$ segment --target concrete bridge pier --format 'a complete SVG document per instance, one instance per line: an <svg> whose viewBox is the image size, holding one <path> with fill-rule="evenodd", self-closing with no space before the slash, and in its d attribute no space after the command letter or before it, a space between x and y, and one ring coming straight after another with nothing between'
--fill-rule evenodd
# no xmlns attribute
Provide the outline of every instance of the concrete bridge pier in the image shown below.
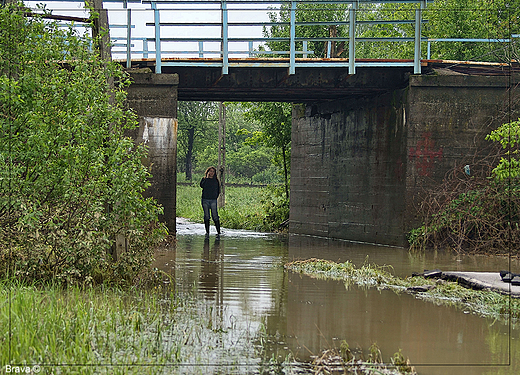
<svg viewBox="0 0 520 375"><path fill-rule="evenodd" d="M425 190L439 186L449 171L459 167L463 177L463 165L469 164L473 173L484 173L473 165L479 154L489 153L490 142L485 140L486 134L512 119L518 118L518 107L510 107L516 92L512 79L506 75L474 75L438 72L428 75L404 77L384 92L330 101L321 101L293 107L291 174L290 233L396 246L406 246L406 232L422 223L416 209Z"/></svg>
<svg viewBox="0 0 520 375"><path fill-rule="evenodd" d="M176 230L176 168L177 146L177 90L179 79L177 74L153 74L148 68L130 73L133 83L128 89L127 101L129 106L135 110L139 119L139 128L129 135L139 143L144 142L149 148L148 160L144 163L151 167L152 178L150 187L145 191L145 196L152 196L163 206L164 212L160 220L166 224L170 234L175 234Z"/></svg>

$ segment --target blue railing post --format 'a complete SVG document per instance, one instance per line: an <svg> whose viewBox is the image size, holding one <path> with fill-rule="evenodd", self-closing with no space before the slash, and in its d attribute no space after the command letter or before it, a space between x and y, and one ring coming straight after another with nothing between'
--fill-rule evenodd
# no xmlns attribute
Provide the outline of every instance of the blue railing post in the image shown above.
<svg viewBox="0 0 520 375"><path fill-rule="evenodd" d="M222 57L223 61L222 70L222 74L224 75L228 74L229 66L229 62L228 39L228 17L227 4L226 0L221 2L222 18L222 46L221 44L222 52Z"/></svg>
<svg viewBox="0 0 520 375"><path fill-rule="evenodd" d="M129 7L127 10L127 38L126 45L127 43L126 50L127 59L126 66L127 68L131 68L131 10ZM125 5L126 7L126 3L125 1Z"/></svg>
<svg viewBox="0 0 520 375"><path fill-rule="evenodd" d="M143 58L147 59L148 57L148 38L143 38Z"/></svg>
<svg viewBox="0 0 520 375"><path fill-rule="evenodd" d="M349 12L349 64L348 66L349 70L349 74L355 74L355 33L356 15L356 11L358 7L357 1L352 3Z"/></svg>
<svg viewBox="0 0 520 375"><path fill-rule="evenodd" d="M296 53L295 44L295 21L296 1L291 1L290 20L290 60L289 73L290 75L295 74L295 57Z"/></svg>
<svg viewBox="0 0 520 375"><path fill-rule="evenodd" d="M203 58L204 56L204 51L203 46L204 42L203 41L199 41L198 43L199 47L199 58Z"/></svg>
<svg viewBox="0 0 520 375"><path fill-rule="evenodd" d="M161 58L161 52L160 29L160 16L159 9L157 9L157 5L156 2L152 2L151 4L154 11L154 16L155 38L155 46L156 64L155 73L160 74L161 74L162 70L161 67L162 63Z"/></svg>
<svg viewBox="0 0 520 375"><path fill-rule="evenodd" d="M426 1L422 0L419 7L420 8L416 8L415 17L415 40L414 45L415 43L414 52L414 74L421 74L421 37L422 31L421 33L422 25L422 11L425 7Z"/></svg>

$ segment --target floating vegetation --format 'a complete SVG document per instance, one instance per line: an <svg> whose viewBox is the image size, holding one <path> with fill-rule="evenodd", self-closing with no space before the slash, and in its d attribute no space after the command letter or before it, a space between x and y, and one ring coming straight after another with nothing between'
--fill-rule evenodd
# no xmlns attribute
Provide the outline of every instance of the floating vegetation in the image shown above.
<svg viewBox="0 0 520 375"><path fill-rule="evenodd" d="M399 278L391 273L393 267L389 266L370 265L366 262L360 267L356 267L350 262L338 263L331 261L313 258L307 260L290 262L285 265L286 269L320 279L342 280L347 288L353 285L368 288L373 287L379 290L390 289L397 293L408 293L413 294L418 298L440 305L454 306L464 311L506 322L510 320L514 324L518 323L520 316L520 299L514 298L491 291L480 291L465 288L457 283L443 280L428 279L419 276L403 278Z"/></svg>
<svg viewBox="0 0 520 375"><path fill-rule="evenodd" d="M392 364L385 364L383 360L383 356L377 344L373 343L369 349L369 354L367 359L364 358L362 351L351 350L347 342L343 340L339 349L334 348L323 351L321 355L313 358L312 366L313 374L330 374L334 373L365 374L417 374L414 368L410 363L409 359L404 357L401 351L396 352L390 360Z"/></svg>

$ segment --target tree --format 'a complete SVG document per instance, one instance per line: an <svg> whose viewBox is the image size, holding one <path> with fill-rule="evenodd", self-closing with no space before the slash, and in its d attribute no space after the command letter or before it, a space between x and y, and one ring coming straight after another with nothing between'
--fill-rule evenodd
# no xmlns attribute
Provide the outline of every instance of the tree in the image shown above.
<svg viewBox="0 0 520 375"><path fill-rule="evenodd" d="M422 25L422 36L432 39L443 38L509 39L511 35L519 33L520 0L439 0L429 4L423 11L422 19L428 21ZM510 53L514 43L464 42L456 42L432 42L431 58L436 59L454 60L493 61L511 61ZM359 21L390 20L415 20L415 10L419 7L419 3L385 3L376 5L372 4L365 4L360 7L357 17ZM414 48L414 42L379 42L359 42L356 47L356 57L361 58L397 58L408 59L413 58ZM414 23L392 24L359 25L357 37L414 37L415 27ZM423 58L425 57L426 43L422 43Z"/></svg>
<svg viewBox="0 0 520 375"><path fill-rule="evenodd" d="M475 38L508 39L519 32L520 0L439 0L429 6L425 16L428 20L425 29L425 35L430 38ZM506 43L445 42L432 45L432 58L481 61L510 61L511 43Z"/></svg>
<svg viewBox="0 0 520 375"><path fill-rule="evenodd" d="M423 11L422 18L427 21L422 25L422 38L445 38L509 39L513 35L520 33L520 0L437 0L428 5ZM308 21L309 25L297 25L295 31L297 38L325 38L329 37L348 38L348 26L342 23L348 21L348 4L329 4L298 2L295 14L297 24ZM512 43L464 42L432 42L431 58L436 59L486 61L511 61L513 49L518 50L516 39ZM386 21L415 20L415 10L421 7L419 3L386 2L378 4L360 2L356 15L356 21ZM356 43L356 58L387 58L412 59L414 55L414 42L365 41ZM415 23L379 23L375 24L357 23L356 30L356 38L385 38L400 37L415 38ZM285 23L280 25L274 25L264 28L264 36L271 38L289 38L290 3L283 3L279 12L269 12L270 21ZM331 57L347 57L348 42L331 42ZM308 50L314 50L314 57L324 57L328 48L326 41L310 41ZM265 43L270 50L289 51L289 41L272 40ZM423 58L425 57L426 43L422 43ZM301 42L297 42L297 49L302 47ZM323 22L333 23L328 25Z"/></svg>
<svg viewBox="0 0 520 375"><path fill-rule="evenodd" d="M292 116L292 106L290 103L276 102L261 102L257 103L248 103L244 104L248 109L246 116L259 122L262 126L262 131L256 133L254 138L251 139L251 142L259 142L269 147L273 147L277 150L278 160L282 167L284 172L284 176L286 197L289 198L289 160L291 136Z"/></svg>
<svg viewBox="0 0 520 375"><path fill-rule="evenodd" d="M348 26L332 24L333 25L319 24L326 22L346 22L348 15L347 10L350 5L336 3L332 4L322 3L316 3L298 2L295 14L295 21L299 23L304 22L312 23L309 25L302 25L296 26L295 34L299 37L312 38L337 37L348 36ZM274 23L278 22L286 24L264 27L263 33L265 37L272 38L288 38L290 33L290 27L288 24L290 20L290 3L281 3L279 12L269 11L269 20ZM328 49L327 43L323 41L311 41L308 46L309 50L313 50L316 57L325 57ZM270 50L277 51L289 51L289 41L268 41L266 43ZM331 57L338 57L348 50L345 46L345 42L332 42L331 49ZM302 48L301 42L298 42L296 48Z"/></svg>
<svg viewBox="0 0 520 375"><path fill-rule="evenodd" d="M157 221L161 209L153 199L146 199L141 195L148 185L149 171L140 163L147 150L124 136L124 131L138 126L135 114L124 106L126 94L124 88L130 81L117 63L101 60L91 46L95 42L84 36L80 36L71 28L64 31L55 24L36 17L27 18L17 6L0 7L0 273L30 279L45 279L54 278L68 282L90 282L108 280L131 280L153 260L153 245L163 238L167 230ZM109 254L116 234L124 235L129 241L129 248L115 263ZM109 85L107 78L114 78L115 85Z"/></svg>
<svg viewBox="0 0 520 375"><path fill-rule="evenodd" d="M192 181L193 163L195 159L194 152L196 148L196 142L203 136L207 139L208 135L215 134L216 124L217 119L214 117L218 115L218 107L216 102L178 102L178 113L179 129L178 140L180 147L181 154L184 159L186 179L188 181Z"/></svg>

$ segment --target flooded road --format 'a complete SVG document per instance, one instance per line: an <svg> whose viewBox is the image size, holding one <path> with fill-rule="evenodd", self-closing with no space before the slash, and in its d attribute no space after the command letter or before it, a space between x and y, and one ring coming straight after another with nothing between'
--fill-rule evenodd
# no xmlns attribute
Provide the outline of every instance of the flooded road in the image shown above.
<svg viewBox="0 0 520 375"><path fill-rule="evenodd" d="M392 265L394 274L402 277L428 269L438 268L444 271L496 271L509 268L509 260L484 257L461 257L435 253L413 257L404 249L351 243L297 236L282 237L275 235L225 229L221 240L216 240L214 234L205 242L203 224L193 224L180 220L178 224L176 249L157 253L156 267L174 275L177 291L192 292L214 311L220 325L263 341L262 362L294 358L298 361L310 361L313 355L320 355L324 350L339 346L344 339L351 348L360 348L368 358L368 348L376 342L386 362L400 349L420 374L520 374L520 329L507 324L478 316L453 307L438 306L409 294L397 294L389 290L366 289L353 286L346 288L342 282L319 280L285 271L282 266L288 261L315 257L343 262L349 260L359 266L365 262L381 265ZM514 263L511 269L515 272L520 271L519 265Z"/></svg>

